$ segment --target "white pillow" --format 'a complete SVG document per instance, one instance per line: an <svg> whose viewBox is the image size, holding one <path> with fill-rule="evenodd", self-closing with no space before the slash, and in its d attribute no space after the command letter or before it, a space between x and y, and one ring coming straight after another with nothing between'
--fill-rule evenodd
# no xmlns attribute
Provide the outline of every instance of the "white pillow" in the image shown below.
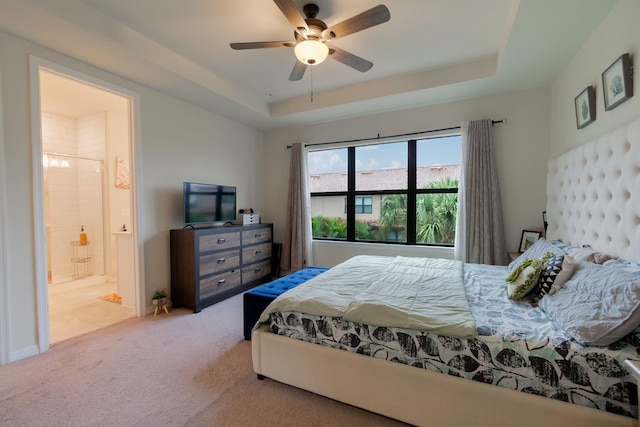
<svg viewBox="0 0 640 427"><path fill-rule="evenodd" d="M611 258L611 256L604 254L589 247L584 247L580 248L574 248L570 249L567 253L572 256L576 262L582 261L593 262L598 264L602 264Z"/></svg>
<svg viewBox="0 0 640 427"><path fill-rule="evenodd" d="M553 295L547 295L539 302L539 307L581 344L599 346L606 346L612 344L631 332L640 325L640 276L618 269L588 262L579 262L573 276Z"/></svg>
<svg viewBox="0 0 640 427"><path fill-rule="evenodd" d="M561 249L543 238L540 238L528 249L517 258L508 265L507 270L510 272L517 266L521 264L525 259L542 258L546 253L550 252L559 257L567 254Z"/></svg>

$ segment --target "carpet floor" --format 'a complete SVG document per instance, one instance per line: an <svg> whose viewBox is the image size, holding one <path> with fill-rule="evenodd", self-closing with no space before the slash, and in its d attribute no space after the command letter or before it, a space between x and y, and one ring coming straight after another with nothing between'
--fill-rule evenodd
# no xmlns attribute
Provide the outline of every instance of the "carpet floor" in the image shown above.
<svg viewBox="0 0 640 427"><path fill-rule="evenodd" d="M406 426L406 424L267 379L260 382L252 370L250 342L243 339L242 322L242 295L237 295L194 314L190 310L178 309L162 314L129 319L111 326L54 344L48 352L0 367L0 426L339 426Z"/></svg>

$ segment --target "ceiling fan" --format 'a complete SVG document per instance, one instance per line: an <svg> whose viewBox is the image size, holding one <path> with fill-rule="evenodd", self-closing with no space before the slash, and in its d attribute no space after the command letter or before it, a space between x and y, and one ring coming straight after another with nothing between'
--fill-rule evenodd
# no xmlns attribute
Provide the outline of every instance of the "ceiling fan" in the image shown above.
<svg viewBox="0 0 640 427"><path fill-rule="evenodd" d="M371 62L327 43L334 40L389 21L390 13L386 6L379 5L330 27L316 17L320 8L315 4L306 4L303 8L304 17L298 10L293 0L273 0L294 28L294 41L277 41L234 43L229 44L231 48L237 50L284 47L293 47L297 60L290 75L289 80L294 81L302 79L306 70L307 66L319 64L329 57L361 72L366 72L373 66Z"/></svg>

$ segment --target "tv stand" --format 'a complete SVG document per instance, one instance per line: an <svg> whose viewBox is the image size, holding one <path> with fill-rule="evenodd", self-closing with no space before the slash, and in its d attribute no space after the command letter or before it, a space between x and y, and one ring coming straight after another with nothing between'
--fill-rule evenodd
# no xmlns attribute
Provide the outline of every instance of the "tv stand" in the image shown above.
<svg viewBox="0 0 640 427"><path fill-rule="evenodd" d="M171 299L174 307L185 307L197 312L205 307L271 280L272 224L255 224L244 226L239 225L218 227L170 229L171 281Z"/></svg>

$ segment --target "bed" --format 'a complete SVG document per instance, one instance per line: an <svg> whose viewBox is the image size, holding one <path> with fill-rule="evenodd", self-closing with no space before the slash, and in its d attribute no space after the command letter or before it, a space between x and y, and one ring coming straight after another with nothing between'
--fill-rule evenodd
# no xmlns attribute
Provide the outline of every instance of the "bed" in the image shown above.
<svg viewBox="0 0 640 427"><path fill-rule="evenodd" d="M598 332L603 325L586 323L577 326L570 315L572 292L582 292L580 284L611 280L613 270L633 282L640 259L640 198L633 189L640 185L640 119L550 161L547 183L548 237L507 267L448 263L434 266L445 270L445 275L428 279L435 283L461 279L471 318L457 310L462 303L445 299L429 307L433 295L426 293L423 303L432 311L454 306L450 321L443 325L415 314L398 317L386 306L384 325L366 316L371 309L367 295L380 293L390 305L397 305L384 291L384 284L402 272L431 271L433 262L420 259L355 258L284 294L294 299L278 298L263 315L251 338L255 373L415 425L549 425L583 425L629 426L638 424L637 390L634 379L625 366L625 360L639 360L640 332L636 327L640 320L634 317L609 324L606 335ZM520 279L540 267L524 261L546 256L545 271L556 257L555 276L563 277L564 259L574 261L573 273L565 275L563 287L545 286L536 278L536 288L524 299L514 300L505 293L506 277L516 276ZM340 312L326 311L321 288L331 275L354 283L362 277L361 288L355 289ZM622 301L612 300L609 305L625 304L635 313L634 296L623 294ZM309 303L298 301L296 294L310 294L315 288L320 294ZM354 280L344 272L360 268ZM367 279L367 269L376 280ZM541 298L537 293L552 293Z"/></svg>

